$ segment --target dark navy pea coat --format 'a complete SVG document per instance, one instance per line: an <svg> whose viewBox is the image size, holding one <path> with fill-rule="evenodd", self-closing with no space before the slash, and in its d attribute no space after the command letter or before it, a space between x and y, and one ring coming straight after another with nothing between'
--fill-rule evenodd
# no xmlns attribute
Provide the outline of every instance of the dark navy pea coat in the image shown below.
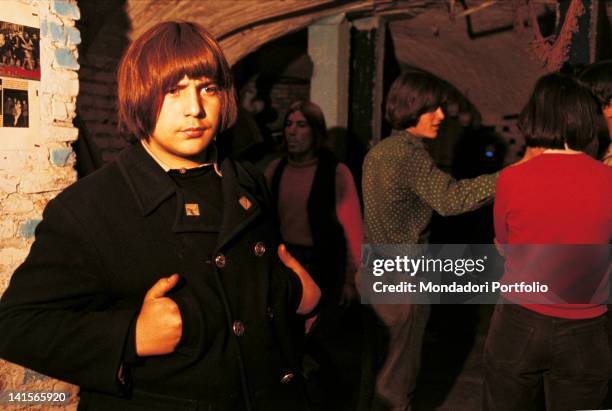
<svg viewBox="0 0 612 411"><path fill-rule="evenodd" d="M221 165L224 210L214 252L205 254L180 234L186 230L207 232L207 227L184 227L179 218L184 208L174 182L146 152L139 143L124 150L115 161L69 187L48 204L36 232L36 238L29 255L13 276L0 304L0 357L81 387L80 409L110 409L301 410L305 403L297 371L288 326L300 300L302 291L296 276L281 263L277 256L278 230L272 222L264 180L251 169L226 159ZM133 343L133 326L145 293L157 281L174 273L181 274L181 283L167 295L178 304L183 320L183 335L174 353L162 356L138 358L126 352Z"/></svg>

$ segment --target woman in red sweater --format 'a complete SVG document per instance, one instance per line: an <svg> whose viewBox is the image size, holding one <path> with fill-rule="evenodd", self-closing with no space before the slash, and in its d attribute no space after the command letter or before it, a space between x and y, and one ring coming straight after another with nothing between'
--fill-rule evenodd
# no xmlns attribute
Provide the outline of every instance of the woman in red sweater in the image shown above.
<svg viewBox="0 0 612 411"><path fill-rule="evenodd" d="M484 410L520 410L533 408L538 389L543 386L547 410L584 409L598 408L606 394L610 361L605 322L606 300L593 297L606 274L608 262L608 244L612 236L612 169L580 152L596 137L598 123L601 119L597 104L590 92L570 77L559 74L549 74L539 79L529 101L519 116L518 126L526 139L527 146L540 148L543 152L532 160L504 170L497 181L494 215L496 242L502 246L506 259L502 284L541 282L552 291L547 294L504 292L492 318L485 346L484 363L485 372ZM606 255L601 259L584 259L584 254L603 249Z"/></svg>

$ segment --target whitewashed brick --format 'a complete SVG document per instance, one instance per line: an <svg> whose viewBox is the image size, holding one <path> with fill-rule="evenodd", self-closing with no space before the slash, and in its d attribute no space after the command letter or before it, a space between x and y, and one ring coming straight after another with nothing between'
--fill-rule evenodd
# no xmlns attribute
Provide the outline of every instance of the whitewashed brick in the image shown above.
<svg viewBox="0 0 612 411"><path fill-rule="evenodd" d="M54 96L52 103L52 116L54 121L64 121L68 120L68 111L67 111L65 99L60 96Z"/></svg>
<svg viewBox="0 0 612 411"><path fill-rule="evenodd" d="M2 215L0 221L0 241L4 239L9 239L15 236L16 228L15 222L11 219L5 217L7 216Z"/></svg>
<svg viewBox="0 0 612 411"><path fill-rule="evenodd" d="M8 266L14 266L22 263L29 251L29 247L28 249L23 249L12 247L2 247L0 250L0 264Z"/></svg>
<svg viewBox="0 0 612 411"><path fill-rule="evenodd" d="M55 168L56 173L42 172L32 173L24 176L24 177L19 187L21 193L40 193L61 190L76 180L76 171L73 170L65 171L65 168Z"/></svg>
<svg viewBox="0 0 612 411"><path fill-rule="evenodd" d="M0 151L0 170L5 170L9 171L18 170L23 170L28 162L27 157L22 151Z"/></svg>
<svg viewBox="0 0 612 411"><path fill-rule="evenodd" d="M17 186L19 182L19 179L15 176L4 175L0 176L0 192L9 193L13 193L17 191Z"/></svg>
<svg viewBox="0 0 612 411"><path fill-rule="evenodd" d="M75 141L78 137L78 129L74 127L47 126L44 130L41 130L41 136L45 141L52 142L66 142Z"/></svg>
<svg viewBox="0 0 612 411"><path fill-rule="evenodd" d="M18 194L10 195L0 203L3 212L9 214L22 214L31 212L34 208L34 204L33 201Z"/></svg>

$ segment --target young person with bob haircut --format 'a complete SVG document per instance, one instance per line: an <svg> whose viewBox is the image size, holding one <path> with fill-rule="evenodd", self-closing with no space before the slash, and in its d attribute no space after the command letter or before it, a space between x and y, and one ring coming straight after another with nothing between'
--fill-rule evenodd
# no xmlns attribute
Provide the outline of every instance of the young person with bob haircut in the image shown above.
<svg viewBox="0 0 612 411"><path fill-rule="evenodd" d="M363 186L365 213L365 242L374 245L399 244L427 244L429 237L429 225L434 210L444 216L460 214L480 207L492 201L497 174L483 175L472 179L456 180L438 168L426 149L423 140L437 138L440 126L445 117L442 107L450 86L442 80L426 72L406 72L395 80L390 89L386 109L386 117L393 129L391 136L383 140L368 152L364 163ZM425 329L430 313L430 306L426 304L374 304L374 309L386 327L389 339L387 357L377 377L376 385L377 401L383 409L406 410L411 409L420 363L421 351ZM419 247L407 247L409 253Z"/></svg>
<svg viewBox="0 0 612 411"><path fill-rule="evenodd" d="M119 118L122 131L136 140L113 162L63 191L47 205L29 256L15 272L0 304L0 355L6 359L81 387L79 409L166 410L298 410L306 408L288 325L294 313L306 314L316 306L321 292L305 270L279 246L264 178L250 167L219 157L213 139L235 121L236 105L230 71L219 45L199 24L184 22L163 22L152 27L129 46L118 68Z"/></svg>
<svg viewBox="0 0 612 411"><path fill-rule="evenodd" d="M589 90L570 77L562 74L549 74L539 79L528 102L519 116L518 127L525 136L528 147L540 148L544 152L529 161L502 171L497 183L494 211L495 234L506 259L502 283L510 283L539 281L569 304L554 304L550 294L503 293L492 317L485 346L484 361L484 410L534 409L537 392L543 385L547 410L597 409L606 395L610 360L605 319L606 305L598 299L595 291L608 271L608 244L612 236L612 169L581 152L596 136L602 119L598 105ZM588 249L567 247L574 244L590 245ZM527 243L529 248L516 246ZM601 256L598 249L605 249Z"/></svg>

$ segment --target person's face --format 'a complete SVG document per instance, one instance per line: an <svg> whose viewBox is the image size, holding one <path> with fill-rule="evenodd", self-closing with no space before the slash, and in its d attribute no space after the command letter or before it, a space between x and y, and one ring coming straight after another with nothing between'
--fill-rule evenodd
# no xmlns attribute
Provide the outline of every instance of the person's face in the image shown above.
<svg viewBox="0 0 612 411"><path fill-rule="evenodd" d="M214 138L219 128L221 115L221 100L219 88L216 84L206 77L190 78L185 75L174 87L166 91L155 127L147 142L150 149L158 158L172 168L194 167L200 164L206 149Z"/></svg>
<svg viewBox="0 0 612 411"><path fill-rule="evenodd" d="M287 143L287 150L290 155L299 156L306 156L314 152L314 145L312 129L303 114L299 111L295 111L288 116L285 123L285 136Z"/></svg>
<svg viewBox="0 0 612 411"><path fill-rule="evenodd" d="M15 103L14 110L16 115L20 115L22 111L22 104L20 100L16 100Z"/></svg>
<svg viewBox="0 0 612 411"><path fill-rule="evenodd" d="M438 107L435 111L427 112L421 115L416 125L407 129L414 135L423 138L429 138L433 139L437 137L440 126L445 117L441 107Z"/></svg>

